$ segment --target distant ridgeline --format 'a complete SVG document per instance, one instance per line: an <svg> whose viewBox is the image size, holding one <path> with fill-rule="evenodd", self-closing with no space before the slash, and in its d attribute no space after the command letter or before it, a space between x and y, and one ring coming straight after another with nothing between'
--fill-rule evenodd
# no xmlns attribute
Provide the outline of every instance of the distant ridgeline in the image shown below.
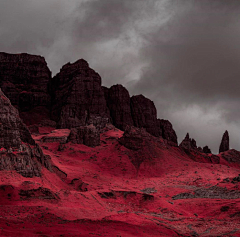
<svg viewBox="0 0 240 237"><path fill-rule="evenodd" d="M168 120L158 119L156 108L153 102L142 95L130 96L126 88L121 85L115 85L109 88L101 86L101 78L99 74L89 67L88 63L83 58L73 63L68 63L61 68L59 73L52 78L51 73L44 58L40 56L30 55L25 53L21 54L14 54L0 53L0 86L5 95L9 98L11 102L19 111L20 116L28 126L33 124L48 123L54 124L58 128L75 128L92 124L97 128L102 128L109 122L121 130L125 130L127 126L134 126L140 128L144 128L147 132L156 137L161 137L167 141L171 146L178 146L177 136L171 124ZM201 152L206 153L212 153L207 146L202 149L196 146L196 142L187 135L180 146L184 149L197 149ZM225 134L220 148L220 152L225 151L229 149L229 141L228 134Z"/></svg>

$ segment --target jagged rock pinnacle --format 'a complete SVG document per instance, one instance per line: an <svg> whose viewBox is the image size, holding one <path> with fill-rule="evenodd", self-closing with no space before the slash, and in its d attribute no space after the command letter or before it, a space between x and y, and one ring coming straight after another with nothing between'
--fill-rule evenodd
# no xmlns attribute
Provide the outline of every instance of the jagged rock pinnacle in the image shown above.
<svg viewBox="0 0 240 237"><path fill-rule="evenodd" d="M219 149L219 153L224 152L229 150L229 134L227 130L226 130L224 134L223 135L221 143Z"/></svg>

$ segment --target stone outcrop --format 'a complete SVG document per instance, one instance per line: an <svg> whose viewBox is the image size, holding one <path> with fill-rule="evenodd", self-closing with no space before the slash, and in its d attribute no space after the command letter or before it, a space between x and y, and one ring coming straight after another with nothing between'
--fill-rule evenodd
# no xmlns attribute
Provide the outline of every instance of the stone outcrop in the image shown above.
<svg viewBox="0 0 240 237"><path fill-rule="evenodd" d="M167 120L161 119L156 120L158 121L158 126L160 129L160 134L163 138L164 139L168 141L169 143L170 144L176 146L178 145L177 136L175 130L173 128L171 123Z"/></svg>
<svg viewBox="0 0 240 237"><path fill-rule="evenodd" d="M180 144L179 147L183 148L187 150L192 150L190 149L197 150L197 148L196 141L193 139L189 137L189 133L187 133L185 138L184 139Z"/></svg>
<svg viewBox="0 0 240 237"><path fill-rule="evenodd" d="M186 136L180 144L179 146L189 157L191 159L197 162L204 163L209 163L218 164L220 163L220 159L219 156L218 156L211 154L211 150L207 146L203 147L205 148L197 147L196 142L194 139L190 138L188 132Z"/></svg>
<svg viewBox="0 0 240 237"><path fill-rule="evenodd" d="M150 133L149 135L145 130L146 129L141 128L137 128L132 126L127 126L127 127L123 135L119 140L120 144L124 145L127 148L131 150L135 150L136 151L142 148L143 144L144 137L145 138L146 138L150 137Z"/></svg>
<svg viewBox="0 0 240 237"><path fill-rule="evenodd" d="M203 150L204 153L208 154L212 153L210 148L208 146L204 146L202 150Z"/></svg>
<svg viewBox="0 0 240 237"><path fill-rule="evenodd" d="M100 145L100 133L98 129L93 125L91 124L92 125L85 126L81 126L76 128L72 128L70 134L68 138L68 142L70 142L78 144L83 144L87 146L94 147Z"/></svg>
<svg viewBox="0 0 240 237"><path fill-rule="evenodd" d="M223 135L221 143L219 149L219 153L224 152L229 150L229 135L227 129Z"/></svg>
<svg viewBox="0 0 240 237"><path fill-rule="evenodd" d="M98 73L91 69L86 61L81 59L73 63L69 63L63 66L60 71L51 81L50 85L50 89L52 96L52 111L51 115L52 119L56 121L58 128L72 128L82 126L89 124L89 119L94 117L109 118L109 113L103 91L101 85L101 78Z"/></svg>
<svg viewBox="0 0 240 237"><path fill-rule="evenodd" d="M157 113L156 108L154 104L151 100L147 98L142 95L138 95L136 96L132 96L130 102L131 100L131 110L134 126L140 128L145 128L147 132L155 136L161 136L161 132L158 126L157 117Z"/></svg>
<svg viewBox="0 0 240 237"><path fill-rule="evenodd" d="M19 111L22 118L29 124L32 124L28 120L28 115L33 117L35 112L39 114L33 122L39 122L44 115L45 116L49 116L50 96L48 93L48 83L51 77L51 73L44 58L40 56L30 55L25 53L21 54L14 54L0 53L0 86L5 95L9 98L11 102ZM39 112L36 108L41 107L41 115ZM36 121L37 118L39 121ZM22 112L24 115L22 116Z"/></svg>
<svg viewBox="0 0 240 237"><path fill-rule="evenodd" d="M65 144L67 141L68 137L70 133L70 130L68 129L57 129L52 131L50 132L52 133L50 133L45 136L43 136L41 140L44 142L48 143L59 142L62 144Z"/></svg>
<svg viewBox="0 0 240 237"><path fill-rule="evenodd" d="M107 105L109 109L112 122L116 127L122 130L125 130L126 126L131 126L133 125L133 121L131 113L130 100L129 92L128 92L126 88L121 85L114 85L109 89L105 87L104 90L105 98L107 102Z"/></svg>
<svg viewBox="0 0 240 237"><path fill-rule="evenodd" d="M122 137L118 139L119 143L125 147L129 149L128 155L130 159L130 160L137 170L139 170L140 166L143 162L148 161L152 162L155 159L159 159L158 148L163 146L163 143L161 143L160 139L157 138L148 133L144 128L137 128L133 126L127 126Z"/></svg>
<svg viewBox="0 0 240 237"><path fill-rule="evenodd" d="M22 175L26 177L41 176L41 165L42 165L51 170L50 162L48 157L44 156L41 149L35 142L32 138L30 133L26 126L19 117L17 109L11 105L10 100L5 96L0 89L0 170L15 170Z"/></svg>

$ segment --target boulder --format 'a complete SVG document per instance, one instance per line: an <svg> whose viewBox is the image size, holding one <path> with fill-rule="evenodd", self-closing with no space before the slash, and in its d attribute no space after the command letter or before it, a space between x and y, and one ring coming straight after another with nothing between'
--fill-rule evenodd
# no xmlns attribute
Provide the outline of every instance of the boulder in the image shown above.
<svg viewBox="0 0 240 237"><path fill-rule="evenodd" d="M70 134L68 138L68 142L71 142L77 144L83 144L90 147L94 147L100 145L100 133L98 129L93 125L90 125L86 126L81 126L76 128L72 128Z"/></svg>

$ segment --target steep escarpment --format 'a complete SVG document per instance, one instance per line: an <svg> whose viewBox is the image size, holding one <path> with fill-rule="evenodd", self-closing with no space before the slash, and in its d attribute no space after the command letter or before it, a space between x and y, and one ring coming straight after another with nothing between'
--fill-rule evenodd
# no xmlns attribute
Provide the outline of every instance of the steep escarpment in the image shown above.
<svg viewBox="0 0 240 237"><path fill-rule="evenodd" d="M19 117L18 112L16 108L12 106L8 98L7 98L0 89L0 170L15 170L22 175L28 177L41 176L41 165L44 165L46 168L51 169L50 163L47 157L43 154L41 149L35 142L31 136L30 132Z"/></svg>
<svg viewBox="0 0 240 237"><path fill-rule="evenodd" d="M157 118L157 112L154 102L142 95L138 95L136 96L132 96L131 99L131 106L132 116L134 124L134 126L141 128L145 128L147 132L155 136L161 136L160 128L158 127Z"/></svg>
<svg viewBox="0 0 240 237"><path fill-rule="evenodd" d="M91 69L86 61L81 59L72 64L70 63L63 66L59 73L52 79L50 85L50 89L52 97L52 108L51 115L52 119L56 121L59 128L72 128L89 124L91 119L93 121L100 118L109 118L109 111L107 107L106 102L103 91L101 87L101 78L98 73Z"/></svg>
<svg viewBox="0 0 240 237"><path fill-rule="evenodd" d="M163 138L169 142L169 144L176 146L178 145L177 136L175 130L173 128L172 123L167 120L161 119L159 119L157 120L158 124L158 128L160 128L160 133Z"/></svg>
<svg viewBox="0 0 240 237"><path fill-rule="evenodd" d="M49 116L50 102L50 96L48 92L48 84L51 77L51 73L44 58L40 56L32 55L24 53L22 54L14 54L0 53L0 86L5 95L9 98L11 102L19 111L21 116L27 124L38 122L44 117L45 118ZM41 114L37 112L41 109ZM39 116L35 116L36 112ZM34 121L32 118L34 117Z"/></svg>
<svg viewBox="0 0 240 237"><path fill-rule="evenodd" d="M134 126L139 128L143 128L152 135L159 137L161 136L173 145L177 145L177 137L171 123L166 120L157 120L157 111L154 102L142 95L138 95L130 97L128 90L121 85L115 85L109 88L101 86L101 78L98 73L91 69L86 61L81 59L73 63L69 63L63 66L59 73L50 81L50 91L52 98L52 103L51 118L57 122L58 128L75 128L92 124L100 129L104 127L106 123L110 122L119 129L124 130L128 126Z"/></svg>
<svg viewBox="0 0 240 237"><path fill-rule="evenodd" d="M104 92L107 103L108 108L109 108L112 121L113 124L118 128L122 130L123 130L128 126L132 126L133 124L133 120L131 112L130 101L130 97L129 93L126 88L121 85L115 85L109 88L104 87Z"/></svg>

